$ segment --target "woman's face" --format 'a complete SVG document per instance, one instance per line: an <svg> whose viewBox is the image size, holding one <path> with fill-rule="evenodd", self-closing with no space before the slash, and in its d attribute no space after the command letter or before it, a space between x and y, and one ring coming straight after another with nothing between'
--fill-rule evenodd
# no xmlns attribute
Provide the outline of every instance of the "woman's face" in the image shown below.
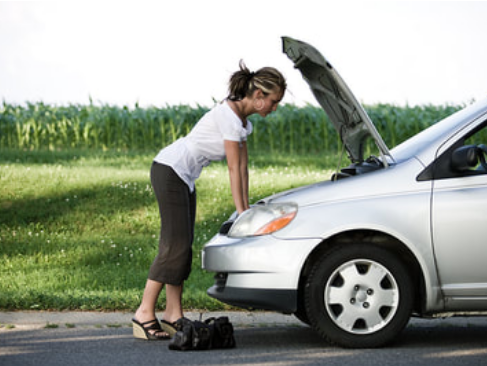
<svg viewBox="0 0 487 366"><path fill-rule="evenodd" d="M284 93L280 91L278 92L274 92L267 95L263 96L264 106L261 110L258 111L258 114L264 117L273 112L277 109L278 105L282 99Z"/></svg>

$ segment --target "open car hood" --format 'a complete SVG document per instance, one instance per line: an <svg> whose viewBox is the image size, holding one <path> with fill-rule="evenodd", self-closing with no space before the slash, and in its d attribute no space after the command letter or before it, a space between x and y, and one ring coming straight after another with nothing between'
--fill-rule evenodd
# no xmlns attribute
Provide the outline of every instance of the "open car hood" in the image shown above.
<svg viewBox="0 0 487 366"><path fill-rule="evenodd" d="M315 97L328 116L338 132L352 163L362 163L364 159L364 148L366 140L372 136L381 154L391 156L388 149L366 112L337 72L327 60L312 46L303 42L287 37L283 37L283 51L293 62L296 68L300 70L303 77L308 83ZM387 167L387 160L383 156L383 162Z"/></svg>

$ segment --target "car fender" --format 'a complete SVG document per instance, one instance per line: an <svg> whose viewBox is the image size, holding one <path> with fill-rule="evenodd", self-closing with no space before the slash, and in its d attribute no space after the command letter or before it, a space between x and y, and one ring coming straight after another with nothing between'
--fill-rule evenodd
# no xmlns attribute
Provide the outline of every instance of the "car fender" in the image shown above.
<svg viewBox="0 0 487 366"><path fill-rule="evenodd" d="M319 237L321 240L317 247L321 244L329 242L338 237L343 238L351 237L358 232L368 232L376 237L386 237L395 238L394 242L398 243L408 250L416 260L423 275L426 294L424 305L426 310L443 310L435 308L433 304L442 304L442 298L431 240L430 213L430 185L426 183L423 189L400 194L369 197L360 199L344 200L337 202L300 207L298 215L288 227L274 234L278 238L282 240L313 238ZM394 207L402 207L401 211L394 210Z"/></svg>

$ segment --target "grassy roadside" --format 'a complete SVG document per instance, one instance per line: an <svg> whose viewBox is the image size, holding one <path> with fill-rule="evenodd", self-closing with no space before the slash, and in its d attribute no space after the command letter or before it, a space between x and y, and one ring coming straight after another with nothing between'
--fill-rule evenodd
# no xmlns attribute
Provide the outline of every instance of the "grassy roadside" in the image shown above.
<svg viewBox="0 0 487 366"><path fill-rule="evenodd" d="M159 223L157 205L150 186L149 171L154 153L83 151L77 150L47 151L1 150L0 159L0 309L40 309L121 310L134 309L139 304L148 269L157 250ZM200 263L200 249L217 231L220 225L234 210L229 187L226 167L222 162L207 167L197 183L198 206L192 275L185 285L184 308L216 310L225 309L224 305L206 296L206 289L213 283L212 274L202 271ZM279 191L329 178L327 169L335 164L324 156L272 156L252 153L250 167L252 202Z"/></svg>

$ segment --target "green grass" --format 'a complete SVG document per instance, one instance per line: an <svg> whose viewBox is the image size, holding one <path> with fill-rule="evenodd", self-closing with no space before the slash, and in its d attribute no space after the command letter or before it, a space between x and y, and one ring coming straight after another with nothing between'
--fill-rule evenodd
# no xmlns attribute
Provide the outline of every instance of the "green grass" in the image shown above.
<svg viewBox="0 0 487 366"><path fill-rule="evenodd" d="M0 309L27 309L134 310L140 302L149 267L157 251L159 228L159 220L157 204L150 185L149 172L152 159L156 152L147 153L84 150L36 151L13 149L2 149L0 157ZM203 246L218 230L221 224L234 210L229 186L227 169L224 163L216 163L205 169L197 184L198 206L194 248L193 271L185 286L183 302L186 309L204 309L215 310L226 309L224 305L206 295L206 289L213 284L212 274L202 270L200 252ZM330 172L326 170L336 164L324 154L302 156L289 155L285 156L251 153L250 172L251 202L276 192L329 178ZM164 306L164 294L159 305Z"/></svg>
<svg viewBox="0 0 487 366"><path fill-rule="evenodd" d="M192 108L185 106L140 108L88 105L51 106L40 103L27 103L24 107L3 102L0 110L0 309L45 309L120 310L135 309L139 304L149 267L157 251L159 228L159 218L157 204L150 185L149 172L152 159L159 148L186 134L208 108L202 107ZM266 119L252 116L254 131L249 141L251 202L280 191L329 178L331 169L336 167L340 148L339 139L321 108L284 105ZM193 272L185 285L184 308L217 310L224 309L224 305L208 297L205 290L213 284L212 274L201 271L201 249L234 210L225 163L218 163L206 168L197 183L198 207L194 249ZM437 106L395 107L388 104L365 107L387 145L392 147L414 134L463 106Z"/></svg>

